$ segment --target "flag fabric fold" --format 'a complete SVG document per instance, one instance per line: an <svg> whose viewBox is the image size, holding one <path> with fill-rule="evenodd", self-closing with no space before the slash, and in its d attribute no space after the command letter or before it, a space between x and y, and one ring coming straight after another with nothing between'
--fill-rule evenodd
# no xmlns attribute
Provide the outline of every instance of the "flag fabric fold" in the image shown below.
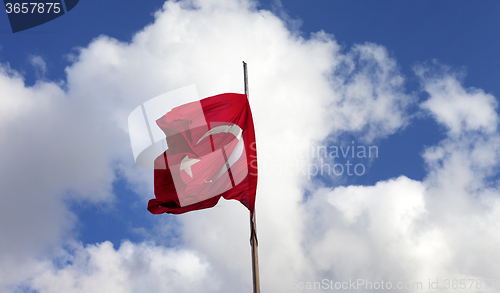
<svg viewBox="0 0 500 293"><path fill-rule="evenodd" d="M254 209L257 183L257 163L255 134L252 116L247 97L243 94L227 93L210 97L174 108L155 122L165 134L168 148L164 153L157 157L154 163L154 179L155 199L151 199L148 204L148 210L154 214L168 213L178 214L215 206L221 197L238 200L253 213Z"/></svg>

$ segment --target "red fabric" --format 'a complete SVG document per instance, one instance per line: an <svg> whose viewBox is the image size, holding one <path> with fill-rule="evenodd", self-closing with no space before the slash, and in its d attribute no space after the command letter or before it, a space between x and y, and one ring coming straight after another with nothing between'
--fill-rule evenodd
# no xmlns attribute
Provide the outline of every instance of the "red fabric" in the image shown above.
<svg viewBox="0 0 500 293"><path fill-rule="evenodd" d="M154 180L155 194L156 199L151 199L148 204L148 210L154 214L169 213L178 214L215 206L221 197L238 200L253 213L255 201L257 182L257 171L255 135L251 111L246 95L242 94L226 93L203 99L199 102L189 103L173 109L158 120L157 123L167 136L168 149L155 160ZM233 134L223 133L206 136L208 130L221 125L232 125L237 124L242 131L241 136L244 142L244 151L241 156L230 168L230 172L225 172L219 179L215 179L220 170L226 166L227 158L234 150L238 141ZM191 177L186 170L182 168L183 160L196 160L195 164L190 165ZM227 190L217 195L192 204L181 206L182 202L194 202L211 195L219 190Z"/></svg>

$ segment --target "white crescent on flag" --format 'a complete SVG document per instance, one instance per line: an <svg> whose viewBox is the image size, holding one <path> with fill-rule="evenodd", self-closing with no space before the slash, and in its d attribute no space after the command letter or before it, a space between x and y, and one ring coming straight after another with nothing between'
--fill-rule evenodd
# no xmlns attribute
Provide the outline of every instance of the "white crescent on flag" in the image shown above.
<svg viewBox="0 0 500 293"><path fill-rule="evenodd" d="M243 154L244 144L243 138L241 136L242 130L236 123L231 125L223 125L215 127L204 134L199 140L197 144L199 144L203 139L215 134L224 133L230 133L234 135L238 139L238 143L228 159L225 166L222 167L218 174L214 179L208 180L205 182L211 182L220 178L241 156Z"/></svg>

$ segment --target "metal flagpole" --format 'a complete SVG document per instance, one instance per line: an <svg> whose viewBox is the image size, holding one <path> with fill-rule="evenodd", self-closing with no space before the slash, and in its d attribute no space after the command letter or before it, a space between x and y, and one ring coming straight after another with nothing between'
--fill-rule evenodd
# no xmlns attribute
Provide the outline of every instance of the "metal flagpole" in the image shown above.
<svg viewBox="0 0 500 293"><path fill-rule="evenodd" d="M256 232L255 211L254 208L254 213L250 212L250 231L251 233L250 242L252 254L252 263L253 285L253 293L260 293L259 271L258 264L258 244ZM244 77L244 81L245 93L249 99L248 77L247 72L247 65L243 60Z"/></svg>

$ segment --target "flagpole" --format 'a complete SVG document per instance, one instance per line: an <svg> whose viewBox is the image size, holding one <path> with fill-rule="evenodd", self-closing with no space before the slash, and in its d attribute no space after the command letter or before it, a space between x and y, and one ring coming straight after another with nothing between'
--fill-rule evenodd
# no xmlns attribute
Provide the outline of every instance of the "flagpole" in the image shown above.
<svg viewBox="0 0 500 293"><path fill-rule="evenodd" d="M258 244L256 232L255 209L254 207L254 211L250 213L250 232L251 234L250 241L252 256L252 264L253 286L253 293L260 293L259 269L258 264ZM247 64L243 60L244 78L244 83L245 93L249 99L248 75L247 72Z"/></svg>

